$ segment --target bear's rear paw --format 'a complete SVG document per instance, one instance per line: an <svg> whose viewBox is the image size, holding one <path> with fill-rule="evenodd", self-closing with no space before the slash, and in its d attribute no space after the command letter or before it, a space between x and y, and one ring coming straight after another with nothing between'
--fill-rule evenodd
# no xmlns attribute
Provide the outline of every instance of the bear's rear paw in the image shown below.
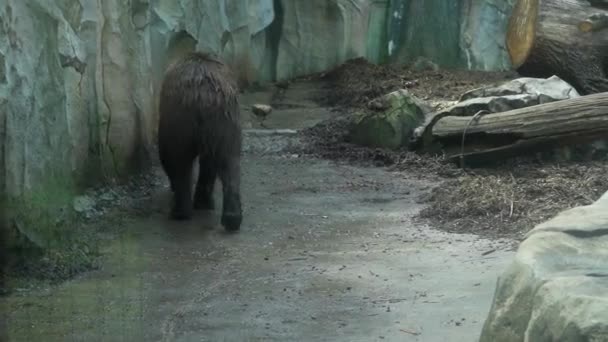
<svg viewBox="0 0 608 342"><path fill-rule="evenodd" d="M172 210L170 214L170 218L174 220L189 220L192 216L192 212L188 210L174 210L176 209Z"/></svg>
<svg viewBox="0 0 608 342"><path fill-rule="evenodd" d="M240 214L228 214L224 213L222 216L221 222L227 232L235 232L239 230L242 222L242 215Z"/></svg>

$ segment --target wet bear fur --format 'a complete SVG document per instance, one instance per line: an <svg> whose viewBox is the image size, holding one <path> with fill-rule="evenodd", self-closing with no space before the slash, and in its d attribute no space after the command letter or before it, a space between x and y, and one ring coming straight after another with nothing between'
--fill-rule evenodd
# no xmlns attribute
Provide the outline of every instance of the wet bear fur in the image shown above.
<svg viewBox="0 0 608 342"><path fill-rule="evenodd" d="M204 53L194 52L186 55L169 66L166 71L161 86L159 103L158 150L163 169L169 179L173 195L173 202L170 215L173 219L182 220L191 218L193 209L214 210L213 189L217 176L221 180L223 191L223 202L221 222L227 231L239 230L242 219L240 188L240 160L242 136L238 98L238 87L228 66L215 57ZM193 162L199 156L199 174L193 198L192 195L192 178Z"/></svg>

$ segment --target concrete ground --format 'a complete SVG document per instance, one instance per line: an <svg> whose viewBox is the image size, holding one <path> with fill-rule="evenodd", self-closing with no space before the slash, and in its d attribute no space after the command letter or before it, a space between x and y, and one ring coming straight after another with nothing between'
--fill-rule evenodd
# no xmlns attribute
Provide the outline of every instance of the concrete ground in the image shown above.
<svg viewBox="0 0 608 342"><path fill-rule="evenodd" d="M491 302L497 276L505 267L512 253L504 249L504 242L483 240L474 236L452 235L414 224L411 219L422 207L415 199L432 185L402 173L391 173L379 168L361 168L292 155L281 151L278 147L298 142L292 136L271 136L248 133L243 165L243 194L245 217L241 233L224 234L216 216L200 213L190 222L174 222L167 219L168 188L162 172L155 170L163 183L147 201L145 213L128 217L121 228L124 236L105 248L106 256L101 270L88 273L59 286L14 294L1 302L8 314L7 324L12 341L453 341L476 341ZM297 86L285 97L296 104L273 111L267 125L273 128L300 128L332 115L326 110L311 105ZM266 96L261 93L244 96L244 107ZM299 117L297 108L306 113Z"/></svg>

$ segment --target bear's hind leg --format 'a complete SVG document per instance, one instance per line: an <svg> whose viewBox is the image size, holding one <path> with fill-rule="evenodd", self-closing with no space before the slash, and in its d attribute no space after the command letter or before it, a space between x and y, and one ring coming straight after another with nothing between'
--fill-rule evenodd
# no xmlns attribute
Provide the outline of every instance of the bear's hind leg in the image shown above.
<svg viewBox="0 0 608 342"><path fill-rule="evenodd" d="M213 197L213 193L216 177L217 176L216 165L213 159L208 156L201 155L199 157L199 172L194 199L194 208L198 210L214 210L215 207Z"/></svg>
<svg viewBox="0 0 608 342"><path fill-rule="evenodd" d="M220 173L223 189L223 203L221 223L227 231L239 231L242 220L242 211L240 193L240 159L237 155L229 158L221 165Z"/></svg>
<svg viewBox="0 0 608 342"><path fill-rule="evenodd" d="M186 220L191 218L193 205L192 202L192 159L190 162L183 165L176 171L171 181L174 193L174 201L171 213L171 218L178 220Z"/></svg>

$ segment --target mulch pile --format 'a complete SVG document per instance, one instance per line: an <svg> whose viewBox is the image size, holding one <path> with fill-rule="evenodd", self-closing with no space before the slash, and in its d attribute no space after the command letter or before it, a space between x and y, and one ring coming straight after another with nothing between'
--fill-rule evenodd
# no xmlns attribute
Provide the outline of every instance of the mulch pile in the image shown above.
<svg viewBox="0 0 608 342"><path fill-rule="evenodd" d="M366 166L389 167L400 170L408 170L420 177L426 177L434 175L450 175L460 172L454 166L442 163L443 157L422 156L410 151L395 151L386 149L362 147L348 142L348 134L350 122L348 113L342 113L333 118L306 129L302 131L304 144L298 147L298 152L326 159L351 163Z"/></svg>
<svg viewBox="0 0 608 342"><path fill-rule="evenodd" d="M451 164L445 164L442 156L423 156L407 151L392 151L356 146L348 142L349 113L376 97L401 88L408 88L414 94L427 101L438 100L454 100L468 90L500 82L517 77L506 73L423 71L413 71L392 66L376 66L356 58L321 76L327 83L325 95L320 101L325 104L335 106L340 113L336 117L303 131L305 146L301 152L328 159L364 165L370 165L400 170L421 178L439 180L438 185L420 199L428 205L416 218L439 229L457 233L471 233L490 238L519 238L537 224L549 219L561 211L572 207L589 204L598 199L608 188L608 175L605 162L597 161L559 163L528 157L510 160L490 168L462 170Z"/></svg>
<svg viewBox="0 0 608 342"><path fill-rule="evenodd" d="M419 217L428 220L436 226L447 231L459 233L473 233L488 237L503 237L520 238L536 225L549 219L565 209L593 203L608 189L608 176L605 162L596 161L581 163L570 163L563 165L529 161L515 162L491 169L469 170L464 174L453 179L445 180L429 194L426 201L429 206L422 210Z"/></svg>

